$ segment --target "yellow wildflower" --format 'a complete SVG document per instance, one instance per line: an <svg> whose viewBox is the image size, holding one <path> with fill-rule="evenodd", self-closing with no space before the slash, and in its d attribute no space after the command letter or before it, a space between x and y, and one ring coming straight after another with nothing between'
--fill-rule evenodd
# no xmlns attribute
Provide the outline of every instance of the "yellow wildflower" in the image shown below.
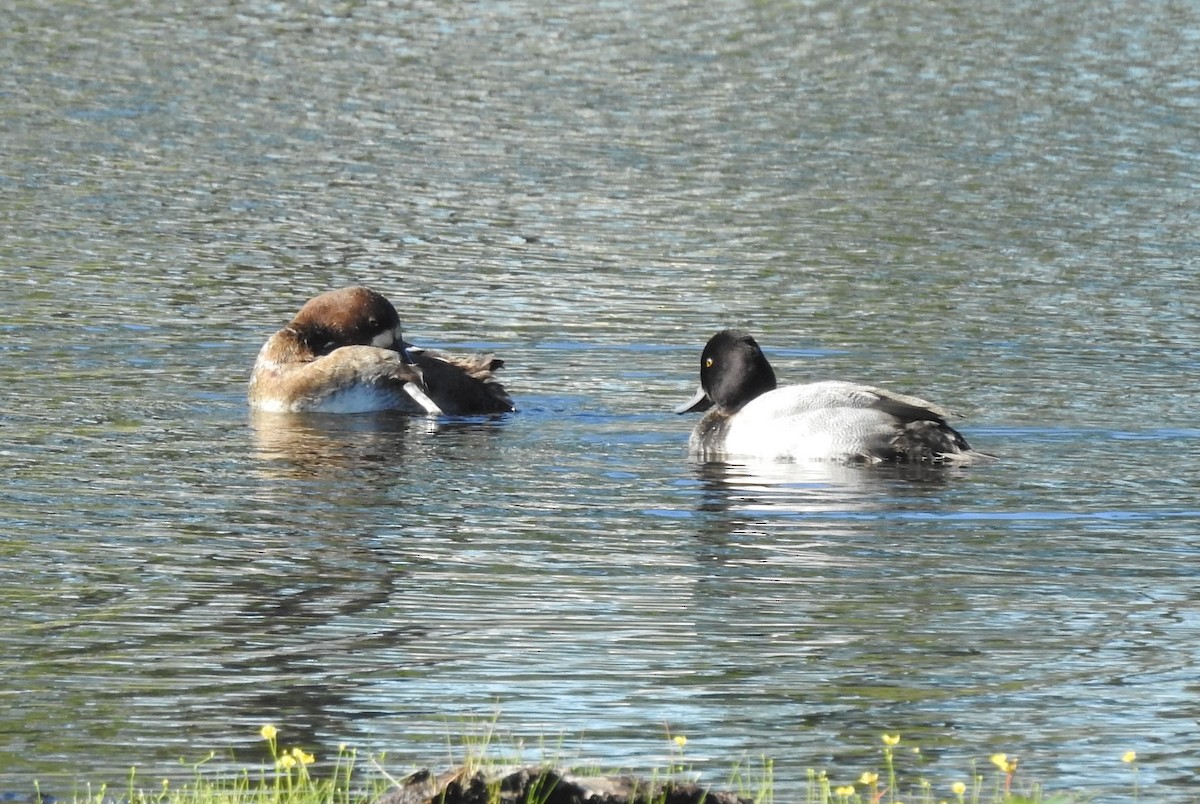
<svg viewBox="0 0 1200 804"><path fill-rule="evenodd" d="M1018 761L1016 757L1009 761L1007 755L1003 753L997 753L990 757L991 763L1005 773L1013 773L1017 767Z"/></svg>
<svg viewBox="0 0 1200 804"><path fill-rule="evenodd" d="M900 740L900 734L890 735L885 733L881 735L883 743L888 746L894 746L898 744Z"/></svg>
<svg viewBox="0 0 1200 804"><path fill-rule="evenodd" d="M262 738L268 741L273 741L277 735L277 728L273 725L268 724L262 726L259 733Z"/></svg>
<svg viewBox="0 0 1200 804"><path fill-rule="evenodd" d="M297 764L296 758L289 754L283 754L277 761L277 767L283 770L289 770Z"/></svg>
<svg viewBox="0 0 1200 804"><path fill-rule="evenodd" d="M870 786L875 784L878 780L878 774L873 772L863 772L859 779L859 783Z"/></svg>
<svg viewBox="0 0 1200 804"><path fill-rule="evenodd" d="M312 764L315 760L315 756L312 754L306 753L298 747L294 747L291 752L291 755L303 765L307 765Z"/></svg>
<svg viewBox="0 0 1200 804"><path fill-rule="evenodd" d="M965 794L966 788L965 782L958 781L953 784L951 788L952 791L956 796L961 797Z"/></svg>
<svg viewBox="0 0 1200 804"><path fill-rule="evenodd" d="M686 736L681 735L677 735L672 739L679 748L683 748L686 744L688 740Z"/></svg>
<svg viewBox="0 0 1200 804"><path fill-rule="evenodd" d="M834 792L836 796L843 798L850 798L854 793L854 788L852 784L835 788Z"/></svg>
<svg viewBox="0 0 1200 804"><path fill-rule="evenodd" d="M1125 752L1122 756L1122 761L1126 763L1132 763L1136 761L1137 755L1135 751L1131 750Z"/></svg>

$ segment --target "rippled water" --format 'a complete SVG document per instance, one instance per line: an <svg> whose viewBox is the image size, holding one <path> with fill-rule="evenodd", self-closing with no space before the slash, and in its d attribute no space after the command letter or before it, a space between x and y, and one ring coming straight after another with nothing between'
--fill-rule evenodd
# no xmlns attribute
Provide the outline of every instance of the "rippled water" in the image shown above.
<svg viewBox="0 0 1200 804"><path fill-rule="evenodd" d="M182 774L211 750L257 760L260 723L327 758L341 742L386 755L392 771L451 761L447 745L499 712L499 728L537 754L539 738L571 762L660 769L671 757L666 732L687 735L686 761L718 783L738 760L774 757L778 800L792 799L812 766L848 780L877 760L880 731L903 733L901 763L946 785L995 750L1021 756L1021 777L1118 796L1131 790L1122 751L1138 750L1141 782L1161 801L1193 792L1200 746L1197 352L1200 13L1186 4L835 2L234 4L187 12L170 3L45 5L17 0L0 37L0 383L3 389L0 514L0 790L68 790L73 781ZM1001 463L961 473L690 465L684 453L690 420L669 412L693 390L700 347L714 329L751 328L785 380L846 377L922 394L963 413L962 431ZM315 292L365 282L397 301L410 338L427 346L499 352L520 413L503 419L433 423L388 416L251 418L243 392L258 345Z"/></svg>

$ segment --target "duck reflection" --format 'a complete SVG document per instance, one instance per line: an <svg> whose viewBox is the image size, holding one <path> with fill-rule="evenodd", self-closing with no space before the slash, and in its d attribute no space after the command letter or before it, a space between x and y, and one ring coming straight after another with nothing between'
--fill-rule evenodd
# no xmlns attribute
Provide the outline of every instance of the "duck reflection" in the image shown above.
<svg viewBox="0 0 1200 804"><path fill-rule="evenodd" d="M341 475L348 470L374 465L396 465L402 461L410 431L436 428L436 422L387 412L349 416L318 414L285 414L253 412L250 419L256 456L264 473L301 477L312 477L330 473Z"/></svg>
<svg viewBox="0 0 1200 804"><path fill-rule="evenodd" d="M908 493L944 487L951 478L966 473L963 468L925 464L863 466L829 461L793 462L763 461L735 463L708 462L697 466L695 474L701 484L702 496L697 510L794 513L821 513L867 511L893 507L895 502L893 495L898 492Z"/></svg>
<svg viewBox="0 0 1200 804"><path fill-rule="evenodd" d="M496 447L493 442L503 423L495 418L434 419L413 417L387 411L378 413L343 416L324 414L284 414L253 412L250 419L255 455L260 465L260 471L268 476L306 479L326 477L338 478L378 474L379 469L386 467L391 484L407 462L432 457L435 444L440 455L450 460L462 452L484 457Z"/></svg>

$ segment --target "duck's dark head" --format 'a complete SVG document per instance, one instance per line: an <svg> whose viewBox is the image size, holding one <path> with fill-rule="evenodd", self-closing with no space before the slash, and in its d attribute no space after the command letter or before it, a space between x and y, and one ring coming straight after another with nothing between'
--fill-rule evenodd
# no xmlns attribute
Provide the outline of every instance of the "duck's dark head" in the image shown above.
<svg viewBox="0 0 1200 804"><path fill-rule="evenodd" d="M772 368L754 338L745 332L734 330L722 330L710 338L701 355L700 370L700 389L692 399L676 410L677 413L704 411L715 405L724 412L733 413L753 399L776 388L776 378Z"/></svg>

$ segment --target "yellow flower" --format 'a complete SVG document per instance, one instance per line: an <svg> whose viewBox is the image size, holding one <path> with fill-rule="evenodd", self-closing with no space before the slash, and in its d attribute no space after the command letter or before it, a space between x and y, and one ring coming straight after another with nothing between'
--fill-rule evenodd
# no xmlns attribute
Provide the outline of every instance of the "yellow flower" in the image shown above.
<svg viewBox="0 0 1200 804"><path fill-rule="evenodd" d="M885 733L881 735L883 743L888 746L894 746L898 744L900 740L900 734L890 735Z"/></svg>
<svg viewBox="0 0 1200 804"><path fill-rule="evenodd" d="M277 728L272 725L268 724L262 726L259 733L262 738L268 741L273 741L277 735Z"/></svg>
<svg viewBox="0 0 1200 804"><path fill-rule="evenodd" d="M686 736L681 735L677 735L672 739L679 748L683 748L686 744L688 740Z"/></svg>
<svg viewBox="0 0 1200 804"><path fill-rule="evenodd" d="M296 758L289 754L285 754L280 756L277 762L277 767L284 770L289 770L297 764Z"/></svg>
<svg viewBox="0 0 1200 804"><path fill-rule="evenodd" d="M291 755L303 765L307 765L312 764L315 760L315 756L311 754L306 753L298 747L294 747L291 752Z"/></svg>
<svg viewBox="0 0 1200 804"><path fill-rule="evenodd" d="M837 797L848 798L854 794L854 787L850 785L836 787L834 792Z"/></svg>
<svg viewBox="0 0 1200 804"><path fill-rule="evenodd" d="M962 797L966 790L966 786L964 782L958 781L953 784L951 788L952 792L958 797Z"/></svg>
<svg viewBox="0 0 1200 804"><path fill-rule="evenodd" d="M1018 762L1017 757L1009 761L1006 754L1002 753L997 753L990 757L991 763L1005 773L1011 773L1016 770Z"/></svg>
<svg viewBox="0 0 1200 804"><path fill-rule="evenodd" d="M873 772L865 772L860 776L859 783L870 786L875 784L878 780L878 774Z"/></svg>
<svg viewBox="0 0 1200 804"><path fill-rule="evenodd" d="M1124 753L1121 758L1123 762L1128 763L1132 763L1136 761L1137 757L1136 751L1130 750Z"/></svg>

